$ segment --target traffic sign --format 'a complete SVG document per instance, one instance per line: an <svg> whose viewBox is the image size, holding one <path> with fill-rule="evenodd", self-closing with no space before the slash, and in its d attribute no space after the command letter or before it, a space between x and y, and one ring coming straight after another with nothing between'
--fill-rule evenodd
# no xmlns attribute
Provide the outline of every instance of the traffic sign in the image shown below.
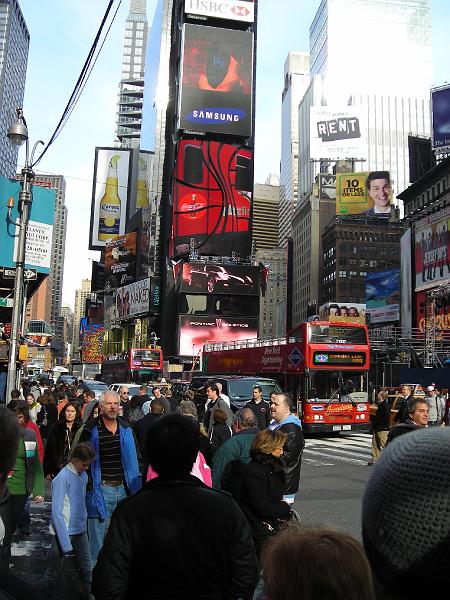
<svg viewBox="0 0 450 600"><path fill-rule="evenodd" d="M26 281L37 280L37 273L36 269L25 269L24 272L24 278Z"/></svg>
<svg viewBox="0 0 450 600"><path fill-rule="evenodd" d="M16 269L14 268L0 267L4 279L15 279L16 273ZM26 281L37 280L37 273L36 269L24 269L24 280Z"/></svg>
<svg viewBox="0 0 450 600"><path fill-rule="evenodd" d="M0 307L7 307L9 308L13 306L13 299L11 298L6 298L0 297Z"/></svg>

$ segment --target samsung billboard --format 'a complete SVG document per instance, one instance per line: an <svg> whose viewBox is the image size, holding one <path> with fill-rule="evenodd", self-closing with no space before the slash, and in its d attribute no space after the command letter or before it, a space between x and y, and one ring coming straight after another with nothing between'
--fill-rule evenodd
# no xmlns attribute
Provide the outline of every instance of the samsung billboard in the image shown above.
<svg viewBox="0 0 450 600"><path fill-rule="evenodd" d="M253 34L249 32L198 25L185 24L183 33L182 80L179 111L179 128L185 130L226 134L248 137L252 134L253 49Z"/></svg>

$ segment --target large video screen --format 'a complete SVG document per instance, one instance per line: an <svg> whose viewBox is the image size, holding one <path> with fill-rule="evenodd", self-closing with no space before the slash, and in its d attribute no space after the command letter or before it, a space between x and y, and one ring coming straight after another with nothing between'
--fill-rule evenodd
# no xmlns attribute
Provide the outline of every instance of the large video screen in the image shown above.
<svg viewBox="0 0 450 600"><path fill-rule="evenodd" d="M193 316L189 315L179 317L179 356L192 356L198 353L201 347L206 343L232 342L247 339L256 338L258 331L258 319L254 318L219 317L203 316Z"/></svg>
<svg viewBox="0 0 450 600"><path fill-rule="evenodd" d="M435 150L442 149L448 149L450 146L450 86L446 86L432 91L431 97L432 113L432 145Z"/></svg>
<svg viewBox="0 0 450 600"><path fill-rule="evenodd" d="M450 207L446 207L431 214L416 222L415 229L415 285L416 291L433 287L437 284L446 283L450 280L450 237L449 233L450 221Z"/></svg>
<svg viewBox="0 0 450 600"><path fill-rule="evenodd" d="M194 293L205 294L251 295L259 295L259 267L209 264L199 263L184 263L181 273L180 292L190 294Z"/></svg>
<svg viewBox="0 0 450 600"><path fill-rule="evenodd" d="M179 114L180 118L179 125L180 129L228 134L246 137L251 136L252 130L253 49L253 34L249 32L198 25L186 24L184 28L184 42L182 64L182 84Z"/></svg>
<svg viewBox="0 0 450 600"><path fill-rule="evenodd" d="M390 219L393 196L393 187L389 171L373 171L371 172L337 174L336 179L336 214L345 215L358 214L373 217L385 218Z"/></svg>
<svg viewBox="0 0 450 600"><path fill-rule="evenodd" d="M247 147L222 143L214 141L182 140L178 145L173 194L173 220L172 224L173 244L172 253L176 255L187 254L190 250L190 241L194 239L195 249L203 255L230 256L232 251L242 258L248 257L251 249L250 232L253 180L253 152Z"/></svg>

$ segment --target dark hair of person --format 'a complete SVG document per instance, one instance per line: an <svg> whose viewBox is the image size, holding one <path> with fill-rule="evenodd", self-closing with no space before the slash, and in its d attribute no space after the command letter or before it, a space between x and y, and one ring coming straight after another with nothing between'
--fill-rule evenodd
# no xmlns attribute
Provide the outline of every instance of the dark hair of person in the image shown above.
<svg viewBox="0 0 450 600"><path fill-rule="evenodd" d="M338 304L334 304L334 303L329 305L328 310L332 309L332 308L337 310L339 313L340 309L340 308Z"/></svg>
<svg viewBox="0 0 450 600"><path fill-rule="evenodd" d="M375 596L370 566L361 543L346 532L315 528L289 527L267 542L263 550L262 561L266 593L270 600L296 600L303 598L310 600L374 600Z"/></svg>
<svg viewBox="0 0 450 600"><path fill-rule="evenodd" d="M253 385L253 390L258 390L262 395L262 391L263 391L261 387L262 386L256 385L254 387Z"/></svg>
<svg viewBox="0 0 450 600"><path fill-rule="evenodd" d="M282 392L276 394L277 397L282 399L284 402L287 408L292 411L293 407L294 407L294 403L291 395L287 393Z"/></svg>
<svg viewBox="0 0 450 600"><path fill-rule="evenodd" d="M84 461L88 461L92 462L95 457L95 453L93 448L90 443L80 443L70 452L69 460L76 459Z"/></svg>
<svg viewBox="0 0 450 600"><path fill-rule="evenodd" d="M156 398L151 401L150 408L150 412L153 414L162 414L164 411L164 404L162 400L158 398Z"/></svg>
<svg viewBox="0 0 450 600"><path fill-rule="evenodd" d="M413 397L408 400L407 405L407 409L408 415L412 415L417 409L417 405L420 404L424 404L427 406L429 406L427 401L425 397Z"/></svg>
<svg viewBox="0 0 450 600"><path fill-rule="evenodd" d="M214 411L213 416L214 425L215 424L225 424L227 420L227 415L225 411L222 409L218 408Z"/></svg>
<svg viewBox="0 0 450 600"><path fill-rule="evenodd" d="M46 398L46 403L49 404L56 404L56 398L54 393L52 392L47 392L49 393L44 393L44 397Z"/></svg>
<svg viewBox="0 0 450 600"><path fill-rule="evenodd" d="M367 189L370 189L371 181L378 179L386 179L389 185L390 183L390 173L387 171L373 171L368 174L366 181L366 185Z"/></svg>
<svg viewBox="0 0 450 600"><path fill-rule="evenodd" d="M65 399L67 395L67 394L65 390L63 391L61 390L57 392L57 400L60 401Z"/></svg>
<svg viewBox="0 0 450 600"><path fill-rule="evenodd" d="M234 415L233 420L234 422L239 424L241 428L247 429L256 428L257 426L257 420L254 412L249 408L242 408L237 411Z"/></svg>
<svg viewBox="0 0 450 600"><path fill-rule="evenodd" d="M136 396L132 396L129 402L130 402L130 408L131 410L136 409L141 407L141 396L135 395Z"/></svg>
<svg viewBox="0 0 450 600"><path fill-rule="evenodd" d="M11 392L11 399L19 399L21 395L19 390L17 389L13 389Z"/></svg>
<svg viewBox="0 0 450 600"><path fill-rule="evenodd" d="M7 408L16 414L20 414L24 416L26 424L30 421L29 409L26 401L22 400L13 399L8 403Z"/></svg>
<svg viewBox="0 0 450 600"><path fill-rule="evenodd" d="M87 398L94 399L95 399L95 394L94 390L85 390L84 392Z"/></svg>
<svg viewBox="0 0 450 600"><path fill-rule="evenodd" d="M153 469L162 477L168 477L172 478L185 477L190 473L199 451L199 425L195 420L179 414L173 414L160 418L151 428L146 439L146 456Z"/></svg>
<svg viewBox="0 0 450 600"><path fill-rule="evenodd" d="M60 420L66 421L65 420L65 415L68 408L71 407L75 409L76 413L74 424L78 429L82 424L80 407L78 402L76 401L69 401L64 407L62 411L61 412Z"/></svg>
<svg viewBox="0 0 450 600"><path fill-rule="evenodd" d="M218 395L216 396L220 396L220 392L218 386L214 383L210 383L207 385L207 389L211 389L213 391Z"/></svg>
<svg viewBox="0 0 450 600"><path fill-rule="evenodd" d="M152 394L153 392L153 395L156 390L160 390L162 395L162 391L161 387L157 386L153 386L155 387L152 387Z"/></svg>
<svg viewBox="0 0 450 600"><path fill-rule="evenodd" d="M147 394L148 388L148 386L144 384L139 387L139 390L145 393L146 394Z"/></svg>
<svg viewBox="0 0 450 600"><path fill-rule="evenodd" d="M20 429L16 419L11 411L4 406L0 406L0 481L5 481L9 473L13 468L15 463L20 434Z"/></svg>

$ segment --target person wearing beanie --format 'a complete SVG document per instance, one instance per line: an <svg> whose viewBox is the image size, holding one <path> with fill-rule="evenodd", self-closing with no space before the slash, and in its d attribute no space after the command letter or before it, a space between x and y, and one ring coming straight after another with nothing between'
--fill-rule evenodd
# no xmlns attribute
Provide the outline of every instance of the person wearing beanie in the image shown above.
<svg viewBox="0 0 450 600"><path fill-rule="evenodd" d="M410 403L408 411L408 417L406 421L395 426L390 430L387 438L386 445L397 437L423 427L427 427L429 418L429 405L425 398L414 398L412 402Z"/></svg>
<svg viewBox="0 0 450 600"><path fill-rule="evenodd" d="M418 600L420 598L440 598L446 596L442 590L448 589L448 566L450 562L450 460L450 431L446 428L421 428L402 437L384 449L372 470L365 488L362 507L362 537L366 553L373 570L379 598Z"/></svg>

